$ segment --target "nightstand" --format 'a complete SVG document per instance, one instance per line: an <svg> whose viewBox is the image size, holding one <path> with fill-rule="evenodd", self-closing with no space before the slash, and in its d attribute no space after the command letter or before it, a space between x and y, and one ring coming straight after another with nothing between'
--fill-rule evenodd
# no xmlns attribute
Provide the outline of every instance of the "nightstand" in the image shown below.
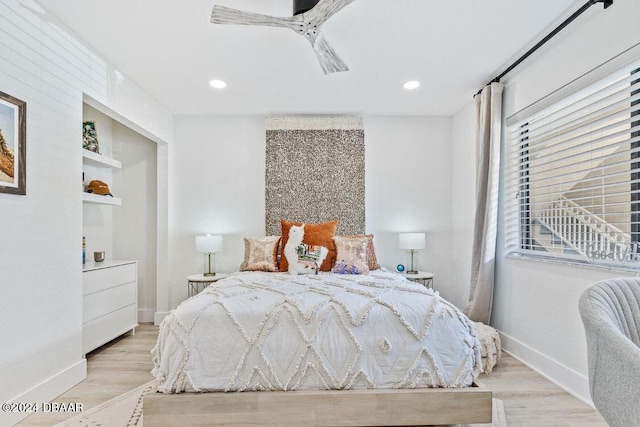
<svg viewBox="0 0 640 427"><path fill-rule="evenodd" d="M401 273L404 277L411 281L418 283L420 283L424 286L428 288L433 289L433 285L434 275L433 273L420 271L417 274Z"/></svg>
<svg viewBox="0 0 640 427"><path fill-rule="evenodd" d="M203 274L199 274L191 275L187 277L188 285L188 296L191 297L197 294L203 290L208 286L213 283L217 281L227 277L229 275L222 273L217 273L213 276L204 276Z"/></svg>

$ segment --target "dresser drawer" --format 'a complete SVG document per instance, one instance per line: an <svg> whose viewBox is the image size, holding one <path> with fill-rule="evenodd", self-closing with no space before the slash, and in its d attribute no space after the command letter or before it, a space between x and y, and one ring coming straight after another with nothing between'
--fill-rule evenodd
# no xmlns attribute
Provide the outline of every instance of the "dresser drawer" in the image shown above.
<svg viewBox="0 0 640 427"><path fill-rule="evenodd" d="M83 272L83 295L87 295L127 283L132 282L137 280L137 270L135 262L130 264L127 264L93 270Z"/></svg>
<svg viewBox="0 0 640 427"><path fill-rule="evenodd" d="M137 282L130 282L113 287L97 292L92 293L83 297L83 323L85 323L113 312L123 307L136 303L137 299Z"/></svg>
<svg viewBox="0 0 640 427"><path fill-rule="evenodd" d="M88 262L83 273L83 349L85 353L102 345L137 326L138 309L137 300L138 289L136 261L119 261L115 260L97 264Z"/></svg>
<svg viewBox="0 0 640 427"><path fill-rule="evenodd" d="M86 353L137 327L137 306L133 304L93 320L87 323L83 327L83 353Z"/></svg>

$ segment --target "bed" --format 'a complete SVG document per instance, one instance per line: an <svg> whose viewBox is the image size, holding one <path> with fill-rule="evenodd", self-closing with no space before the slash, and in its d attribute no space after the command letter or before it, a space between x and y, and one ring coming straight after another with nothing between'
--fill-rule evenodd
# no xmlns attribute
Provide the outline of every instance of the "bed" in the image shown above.
<svg viewBox="0 0 640 427"><path fill-rule="evenodd" d="M419 425L491 422L491 392L479 386L475 381L481 369L480 345L472 322L455 307L434 291L394 273L381 269L358 275L326 273L293 276L288 273L258 272L236 272L184 302L167 316L161 325L157 344L153 350L154 370L159 392L145 397L145 425L173 425L177 422L196 425Z"/></svg>

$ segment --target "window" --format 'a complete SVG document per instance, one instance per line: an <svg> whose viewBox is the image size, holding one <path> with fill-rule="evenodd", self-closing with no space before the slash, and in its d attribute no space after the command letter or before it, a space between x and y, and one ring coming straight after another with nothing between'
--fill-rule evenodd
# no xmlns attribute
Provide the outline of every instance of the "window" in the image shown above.
<svg viewBox="0 0 640 427"><path fill-rule="evenodd" d="M601 78L587 87L532 113L519 114L507 121L507 162L505 190L507 223L505 232L508 253L583 263L640 269L640 60Z"/></svg>

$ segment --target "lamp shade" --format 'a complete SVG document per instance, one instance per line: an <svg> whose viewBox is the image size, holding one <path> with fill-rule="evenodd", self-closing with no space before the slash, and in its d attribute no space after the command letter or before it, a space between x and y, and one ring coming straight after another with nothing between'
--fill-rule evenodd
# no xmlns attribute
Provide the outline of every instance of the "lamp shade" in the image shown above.
<svg viewBox="0 0 640 427"><path fill-rule="evenodd" d="M195 236L196 249L198 252L207 253L211 253L218 252L222 250L223 241L223 237L220 235L212 235L208 234L203 236Z"/></svg>
<svg viewBox="0 0 640 427"><path fill-rule="evenodd" d="M425 233L400 233L399 236L399 246L401 249L414 250L424 249L425 245Z"/></svg>

